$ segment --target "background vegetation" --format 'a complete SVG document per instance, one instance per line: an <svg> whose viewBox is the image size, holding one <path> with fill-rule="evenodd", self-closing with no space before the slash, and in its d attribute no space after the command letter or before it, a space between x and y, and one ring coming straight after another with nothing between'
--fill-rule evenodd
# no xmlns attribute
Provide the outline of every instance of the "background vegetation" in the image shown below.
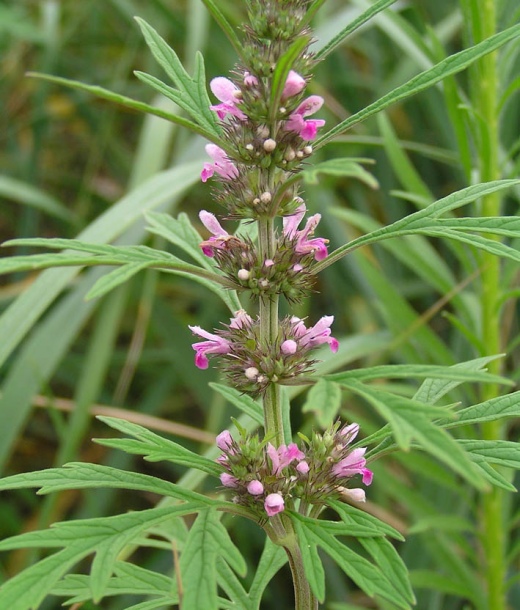
<svg viewBox="0 0 520 610"><path fill-rule="evenodd" d="M0 240L36 236L73 238L83 231L85 239L166 246L160 238L144 232L142 212L146 208L196 216L199 209L211 205L207 186L199 183L204 141L157 119L130 112L77 91L25 76L27 71L43 72L101 86L139 100L171 107L132 75L135 69L161 76L132 17L139 15L158 30L190 68L196 49L204 52L208 77L227 74L235 62L235 53L197 0L68 0L0 0L0 124ZM177 466L147 463L91 442L91 438L111 435L92 415L117 414L169 435L197 451L206 450L234 412L207 384L219 380L216 371L199 372L194 366L188 323L211 329L228 316L222 303L201 285L147 270L102 299L85 300L85 294L104 270L58 269L44 276L33 273L2 277L0 285L0 374L0 467L5 475L83 460L139 470L196 486L200 483ZM517 311L518 265L507 261L492 278L493 261L468 247L416 237L392 241L349 257L320 275L319 292L297 312L312 319L335 312L334 333L342 342L339 357L322 362L322 371L388 363L449 364L504 352L508 355L493 365L516 384L520 373ZM490 115L480 84L491 69L483 63L361 124L322 152L322 157L364 157L374 178L361 180L327 177L306 187L308 208L323 214L320 235L329 235L333 248L380 224L387 224L472 182L518 176L520 140L520 49L517 41L501 49L492 83L499 109ZM416 453L377 461L367 509L406 534L407 541L397 547L411 570L420 610L483 609L474 594L481 587L486 564L486 533L491 509L477 493L429 457ZM489 35L471 0L426 0L400 3L359 30L319 66L311 86L326 99L324 115L330 127L444 57ZM155 496L98 490L38 497L32 491L10 492L0 497L0 538L60 520L106 515L155 505ZM520 515L517 497L501 492L494 498L500 517L496 543L505 547L509 607L520 607L518 519ZM316 19L316 38L326 40L366 6L366 0L328 0ZM392 607L365 599L332 565L326 566L330 609ZM294 393L293 423L304 430L325 424L335 415ZM366 434L378 429L382 423L359 397L342 394L341 417L360 422ZM241 523L231 531L237 544L253 566L263 545L260 531ZM290 608L293 593L282 573L272 586L264 608ZM33 551L15 551L2 556L1 579L16 573L35 559ZM463 386L455 398L470 405L510 389ZM519 22L520 12L516 0L496 2L498 30ZM169 571L170 558L151 547L139 557L144 564ZM519 188L491 205L510 214L518 214ZM483 433L489 438L518 438L518 421ZM241 6L234 0L221 0L222 11L239 28ZM416 385L392 381L392 389L412 397ZM128 607L130 601L117 599L102 602L108 610ZM470 213L489 215L483 201ZM469 439L480 433L469 428L461 432ZM12 248L1 254L24 253ZM495 294L489 311L489 290Z"/></svg>

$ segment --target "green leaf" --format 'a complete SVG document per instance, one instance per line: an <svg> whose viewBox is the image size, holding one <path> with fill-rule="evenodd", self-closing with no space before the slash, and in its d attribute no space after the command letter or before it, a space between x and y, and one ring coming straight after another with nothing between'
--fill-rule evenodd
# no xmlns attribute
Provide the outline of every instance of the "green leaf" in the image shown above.
<svg viewBox="0 0 520 610"><path fill-rule="evenodd" d="M201 55L197 52L197 73L199 81L192 79L182 65L176 53L152 27L143 20L135 17L144 35L146 42L155 58L179 90L182 96L184 106L196 120L202 126L213 135L212 139L220 136L221 130L215 114L210 109L211 102L206 90L203 62Z"/></svg>
<svg viewBox="0 0 520 610"><path fill-rule="evenodd" d="M217 572L216 565L218 556L227 551L220 547L215 531L219 524L220 516L214 511L207 510L200 512L194 524L190 530L189 536L180 560L180 567L183 593L182 598L182 610L200 610L204 608L210 609L217 608Z"/></svg>
<svg viewBox="0 0 520 610"><path fill-rule="evenodd" d="M112 417L98 416L97 418L109 426L134 438L137 440L117 439L95 439L96 442L102 445L120 449L133 454L144 455L146 460L155 461L165 460L200 470L211 475L218 477L222 470L220 466L210 459L203 457L172 441L164 438L136 424Z"/></svg>
<svg viewBox="0 0 520 610"><path fill-rule="evenodd" d="M338 500L327 500L327 505L331 507L339 516L346 527L346 531L351 532L353 536L359 537L374 536L389 536L400 541L404 540L403 535L390 525L373 516L368 513L348 504L343 503Z"/></svg>
<svg viewBox="0 0 520 610"><path fill-rule="evenodd" d="M448 366L434 365L412 365L385 365L345 371L327 376L327 379L335 381L339 383L346 382L351 379L356 379L359 381L364 381L373 379L412 378L426 378L452 380L461 382L466 381L478 382L499 383L506 385L513 385L510 379L497 375L494 375L482 370L468 370L461 365ZM486 359L486 361L497 358L495 356ZM482 363L481 358L478 363Z"/></svg>
<svg viewBox="0 0 520 610"><path fill-rule="evenodd" d="M318 520L305 518L297 513L292 513L293 519L299 521L307 539L320 546L337 564L339 568L347 574L365 593L371 597L378 595L395 604L400 608L407 610L411 608L410 601L401 592L401 584L396 586L380 569L339 541L322 527L322 522Z"/></svg>
<svg viewBox="0 0 520 610"><path fill-rule="evenodd" d="M322 48L316 53L316 60L320 61L326 57L344 41L348 36L378 13L385 9L394 3L397 0L378 0L367 10L349 24ZM316 8L312 5L311 9L317 10L322 3L315 2Z"/></svg>
<svg viewBox="0 0 520 610"><path fill-rule="evenodd" d="M515 469L520 469L520 443L502 440L486 440L458 439L457 441L476 463L481 463L494 464Z"/></svg>
<svg viewBox="0 0 520 610"><path fill-rule="evenodd" d="M246 414L257 423L263 427L264 422L264 415L262 407L257 401L233 388L217 383L209 383L210 387L216 391L237 408Z"/></svg>
<svg viewBox="0 0 520 610"><path fill-rule="evenodd" d="M370 163L374 161L363 158L338 158L322 162L303 170L302 174L303 178L307 184L319 184L318 174L355 178L373 189L379 188L379 184L373 175L362 167L361 163Z"/></svg>
<svg viewBox="0 0 520 610"><path fill-rule="evenodd" d="M515 25L489 38L474 46L452 55L411 79L406 83L398 87L357 113L351 116L317 139L315 143L315 148L322 146L336 136L342 133L363 120L397 102L407 98L428 88L448 76L461 71L478 59L499 48L520 34L520 25Z"/></svg>
<svg viewBox="0 0 520 610"><path fill-rule="evenodd" d="M212 140L220 145L221 143L219 136L213 129L207 129L183 117L173 114L162 109L127 97L110 91L101 87L92 85L88 85L82 82L64 78L37 73L29 72L29 76L85 92L132 110L156 116L186 128L210 140Z"/></svg>
<svg viewBox="0 0 520 610"><path fill-rule="evenodd" d="M275 544L266 536L264 548L256 569L252 583L250 587L249 594L253 609L258 610L263 596L263 592L273 577L287 561L287 556L283 548Z"/></svg>
<svg viewBox="0 0 520 610"><path fill-rule="evenodd" d="M153 265L153 263L145 262L140 263L136 262L124 265L106 274L100 278L86 295L86 299L93 299L103 296L122 284L126 283L130 279L143 270Z"/></svg>
<svg viewBox="0 0 520 610"><path fill-rule="evenodd" d="M128 562L118 561L114 564L114 575L110 578L105 592L105 596L128 595L160 595L164 603L166 597L168 605L178 603L175 581L168 577ZM92 599L92 593L90 589L89 577L81 574L69 574L52 589L52 595L69 598L63 603L68 605L79 604Z"/></svg>
<svg viewBox="0 0 520 610"><path fill-rule="evenodd" d="M431 404L436 404L443 396L456 387L463 383L463 379L453 380L449 380L437 378L429 378L424 381L414 396L414 400ZM486 364L495 360L502 356L487 356L456 364L451 368L462 369L475 372L480 372Z"/></svg>
<svg viewBox="0 0 520 610"><path fill-rule="evenodd" d="M313 385L309 391L305 402L302 408L302 412L311 412L315 414L318 425L324 429L331 425L338 413L341 406L341 390L338 384L328 379L320 379Z"/></svg>
<svg viewBox="0 0 520 610"><path fill-rule="evenodd" d="M224 559L222 555L217 558L217 578L218 584L225 592L230 599L231 607L239 608L242 610L254 610L254 606L252 605L248 595L241 583Z"/></svg>
<svg viewBox="0 0 520 610"><path fill-rule="evenodd" d="M402 598L406 600L411 604L417 603L410 583L407 569L403 561L394 547L386 538L382 537L373 538L360 538L359 542L372 557L376 564L399 592Z"/></svg>
<svg viewBox="0 0 520 610"><path fill-rule="evenodd" d="M293 523L297 534L299 546L301 553L306 577L313 593L319 602L325 601L325 574L323 565L318 553L316 542L311 539L307 533L307 529L302 522L293 517Z"/></svg>
<svg viewBox="0 0 520 610"><path fill-rule="evenodd" d="M129 472L106 466L79 462L72 462L60 468L52 468L34 472L22 473L0 479L0 490L29 488L36 487L41 489L37 492L42 495L64 490L92 488L113 488L144 491L169 497L188 502L198 502L203 505L223 504L203 495L183 488L173 483L147 475Z"/></svg>
<svg viewBox="0 0 520 610"><path fill-rule="evenodd" d="M490 421L495 421L503 418L520 417L520 390L503 396L497 397L481 403L459 410L456 414L457 419L454 421L443 421L442 424L447 428L457 427L462 425L475 424Z"/></svg>
<svg viewBox="0 0 520 610"><path fill-rule="evenodd" d="M447 465L473 485L480 489L485 489L487 485L479 470L475 468L473 463L469 457L448 433L431 422L430 418L435 417L436 410L441 407L435 407L366 386L355 380L342 380L341 384L367 400L390 425L397 443L401 449L406 451L410 449L412 440L418 443L421 448ZM438 410L437 415L445 414Z"/></svg>
<svg viewBox="0 0 520 610"><path fill-rule="evenodd" d="M4 583L0 588L0 607L15 610L35 610L52 590L61 577L65 574L77 563L90 554L95 553L89 581L93 599L97 601L103 597L119 553L125 547L132 542L144 531L162 523L200 510L205 507L197 502L174 507L162 507L110 517L105 517L58 523L51 529L23 534L9 538L0 542L0 551L21 548L64 548L21 572Z"/></svg>
<svg viewBox="0 0 520 610"><path fill-rule="evenodd" d="M360 247L386 239L408 234L421 233L422 231L418 228L423 224L418 222L424 219L436 217L474 201L479 198L506 188L519 184L520 180L499 180L470 186L455 192L404 218L353 240L329 254L327 258L314 266L313 273L318 273L352 251ZM427 226L432 226L430 222Z"/></svg>
<svg viewBox="0 0 520 610"><path fill-rule="evenodd" d="M190 256L200 265L213 270L215 267L210 258L204 255L201 250L200 245L202 238L192 225L187 214L181 213L176 219L168 214L151 212L144 216L149 224L147 228L149 232L163 237L186 252Z"/></svg>

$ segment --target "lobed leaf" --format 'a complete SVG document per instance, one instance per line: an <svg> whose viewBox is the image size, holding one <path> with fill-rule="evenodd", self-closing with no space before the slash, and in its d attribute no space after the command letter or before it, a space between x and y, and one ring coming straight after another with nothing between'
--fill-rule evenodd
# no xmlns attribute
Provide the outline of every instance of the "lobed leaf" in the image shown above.
<svg viewBox="0 0 520 610"><path fill-rule="evenodd" d="M180 569L182 581L182 610L200 610L204 608L217 608L217 571L216 566L218 555L226 549L221 549L215 531L219 522L219 515L214 511L207 510L200 513L190 531L180 562Z"/></svg>
<svg viewBox="0 0 520 610"><path fill-rule="evenodd" d="M190 114L208 131L212 133L214 137L219 137L221 132L216 116L210 109L211 102L206 90L205 73L201 65L202 59L198 53L197 61L199 82L191 78L182 65L176 53L156 31L142 19L136 17L147 44L155 58L174 83L186 100L186 104L192 104L188 106Z"/></svg>
<svg viewBox="0 0 520 610"><path fill-rule="evenodd" d="M332 424L340 409L341 405L341 390L339 385L327 377L318 380L311 388L308 393L304 404L302 407L302 412L310 412L314 413L318 425L322 428L326 428Z"/></svg>
<svg viewBox="0 0 520 610"><path fill-rule="evenodd" d="M94 488L113 488L144 491L189 502L197 502L207 505L222 504L203 495L167 481L148 475L130 472L102 465L77 462L67 464L60 468L51 468L35 472L21 473L0 479L0 490L29 488L34 487L40 488L38 493L42 495L64 490Z"/></svg>
<svg viewBox="0 0 520 610"><path fill-rule="evenodd" d="M304 518L297 513L292 513L293 521L300 521L300 526L305 532L305 537L322 548L337 564L365 593L371 597L378 595L395 604L399 608L410 610L412 601L401 593L401 585L396 586L379 568L338 540L323 527L320 520Z"/></svg>
<svg viewBox="0 0 520 610"><path fill-rule="evenodd" d="M203 456L197 454L179 444L158 435L139 425L116 418L104 416L97 416L97 418L111 427L132 437L137 440L117 439L95 439L95 441L102 445L120 449L133 454L144 455L146 460L155 461L165 460L200 470L204 472L218 477L222 471L221 467L213 461Z"/></svg>

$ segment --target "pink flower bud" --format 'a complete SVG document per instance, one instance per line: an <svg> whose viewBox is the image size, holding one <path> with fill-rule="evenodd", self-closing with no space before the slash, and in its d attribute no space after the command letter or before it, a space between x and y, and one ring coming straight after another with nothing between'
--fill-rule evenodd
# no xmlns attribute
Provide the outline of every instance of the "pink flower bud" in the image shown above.
<svg viewBox="0 0 520 610"><path fill-rule="evenodd" d="M273 493L268 495L265 499L264 503L264 507L268 516L271 517L284 510L284 500L280 493Z"/></svg>
<svg viewBox="0 0 520 610"><path fill-rule="evenodd" d="M307 462L305 461L300 461L296 467L296 470L301 474L306 474L309 472L309 468L310 468Z"/></svg>
<svg viewBox="0 0 520 610"><path fill-rule="evenodd" d="M262 494L264 490L264 486L263 485L260 481L256 480L253 480L248 483L247 488L248 492L252 495L256 496Z"/></svg>
<svg viewBox="0 0 520 610"><path fill-rule="evenodd" d="M231 449L233 441L231 434L228 430L223 430L216 438L216 444L219 449L223 451L227 452Z"/></svg>
<svg viewBox="0 0 520 610"><path fill-rule="evenodd" d="M283 354L290 355L295 354L297 350L297 343L293 340L288 340L284 341L281 345L281 350Z"/></svg>
<svg viewBox="0 0 520 610"><path fill-rule="evenodd" d="M282 94L282 99L286 99L294 96L301 92L304 88L306 84L305 79L297 73L295 71L291 70L288 75Z"/></svg>
<svg viewBox="0 0 520 610"><path fill-rule="evenodd" d="M223 473L219 476L221 481L224 486L233 488L237 487L238 480L235 477L228 473Z"/></svg>

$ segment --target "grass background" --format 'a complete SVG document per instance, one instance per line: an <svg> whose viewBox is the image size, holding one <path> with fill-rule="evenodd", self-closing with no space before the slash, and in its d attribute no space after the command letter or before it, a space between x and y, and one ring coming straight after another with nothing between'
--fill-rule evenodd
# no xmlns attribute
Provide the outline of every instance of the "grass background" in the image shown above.
<svg viewBox="0 0 520 610"><path fill-rule="evenodd" d="M158 30L190 68L196 49L204 52L208 78L229 73L235 62L233 51L198 0L87 0L6 0L0 3L0 139L0 239L36 236L72 238L85 229L93 239L166 246L143 231L142 212L149 205L175 214L185 210L195 222L200 208L215 210L208 185L199 184L204 142L155 118L146 118L72 90L27 77L26 71L43 72L99 85L136 99L169 107L133 76L133 69L161 76L132 17L137 14ZM0 278L1 333L0 466L4 474L29 471L78 459L143 470L175 481L184 474L180 468L163 464L152 465L93 444L90 439L111 434L91 416L108 408L124 409L122 415L170 435L203 452L235 412L207 386L218 374L195 370L188 323L213 328L229 316L223 304L200 285L147 270L100 301L84 301L84 294L103 270L58 270L45 278L30 274ZM483 258L470 248L414 237L361 251L323 272L313 298L294 312L313 321L324 314L335 314L334 333L343 344L338 359L325 361L322 370L388 363L450 364L488 354L482 335ZM321 151L315 160L345 156L364 157L376 162L367 166L379 183L377 190L352 179L327 177L305 188L309 210L323 214L319 232L336 247L378 223L386 224L474 181L486 162L478 105L478 66L362 124ZM369 508L409 536L399 548L412 573L421 610L452 610L475 607L470 592L482 582L485 559L480 543L482 508L476 493L430 458L414 452L373 464L377 476L369 494ZM424 0L400 3L359 31L317 68L310 90L326 98L323 116L331 127L426 67L472 43L467 20L469 1ZM0 538L63 519L104 515L153 505L158 498L105 490L62 493L40 499L31 491L3 494L0 500ZM518 42L503 48L498 62L500 171L503 178L518 176L520 137L519 85L520 55ZM502 371L516 383L519 376L517 304L519 268L508 262L502 265L500 318ZM520 514L516 497L503 498L511 582L509 604L520 608L518 522ZM315 22L317 46L369 5L362 0L328 1ZM366 601L333 565L326 564L331 610L359 607L390 609L389 604ZM341 417L360 422L368 435L382 424L359 398L343 394ZM254 569L263 534L241 523L232 534ZM284 573L272 585L264 608L291 607L292 592ZM10 576L35 559L33 552L18 551L2 557L1 578ZM520 21L520 10L515 0L496 1L500 30ZM316 424L316 413L300 411L305 396L297 395L293 412L293 428L308 431ZM150 549L137 558L158 570L171 571L171 558ZM238 28L242 18L236 2L221 0L222 10ZM466 405L478 401L483 390L471 386L456 396ZM518 190L500 202L504 212L518 214ZM128 600L104 600L102 607L109 610L128 607ZM518 439L518 421L501 431L504 438ZM415 385L391 383L405 395L412 395ZM24 252L7 248L1 255ZM478 204L465 214L479 214ZM479 432L467 429L468 439Z"/></svg>

